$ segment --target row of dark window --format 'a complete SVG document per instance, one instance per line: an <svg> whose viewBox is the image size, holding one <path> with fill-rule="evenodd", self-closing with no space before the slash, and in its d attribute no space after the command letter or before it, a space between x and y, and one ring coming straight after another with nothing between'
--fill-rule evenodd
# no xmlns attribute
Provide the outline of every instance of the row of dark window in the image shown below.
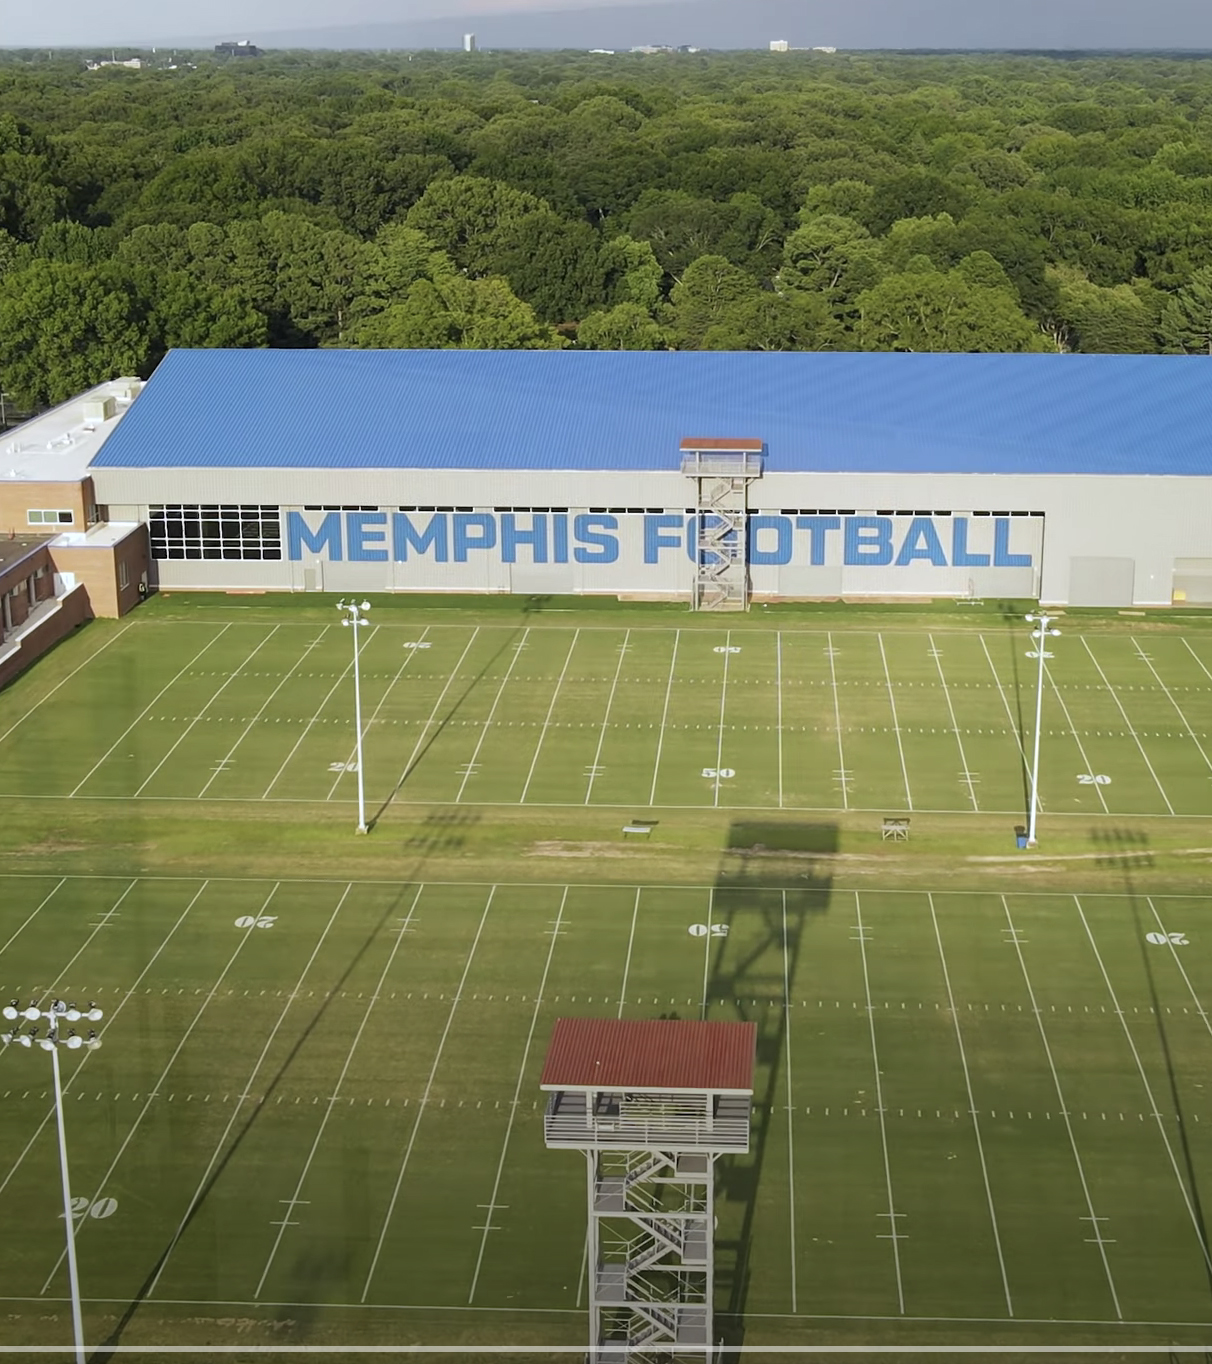
<svg viewBox="0 0 1212 1364"><path fill-rule="evenodd" d="M207 505L165 504L149 507L149 533L152 558L159 560L201 559L249 561L280 560L282 556L280 508L268 505Z"/></svg>
<svg viewBox="0 0 1212 1364"><path fill-rule="evenodd" d="M942 510L878 509L873 514L882 517L950 517L955 514L950 510ZM854 509L818 509L782 508L778 514L786 516L794 515L815 516L853 516L857 514ZM963 513L975 517L1031 517L1044 518L1044 511L980 510ZM774 512L750 512L749 515L770 515Z"/></svg>

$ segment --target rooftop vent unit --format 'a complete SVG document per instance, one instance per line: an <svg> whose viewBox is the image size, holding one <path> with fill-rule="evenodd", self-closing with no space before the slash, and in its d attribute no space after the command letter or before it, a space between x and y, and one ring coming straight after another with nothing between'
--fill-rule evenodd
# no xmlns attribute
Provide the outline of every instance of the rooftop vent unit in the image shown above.
<svg viewBox="0 0 1212 1364"><path fill-rule="evenodd" d="M101 423L112 419L116 414L116 399L111 396L88 398L83 402L83 419L86 424Z"/></svg>

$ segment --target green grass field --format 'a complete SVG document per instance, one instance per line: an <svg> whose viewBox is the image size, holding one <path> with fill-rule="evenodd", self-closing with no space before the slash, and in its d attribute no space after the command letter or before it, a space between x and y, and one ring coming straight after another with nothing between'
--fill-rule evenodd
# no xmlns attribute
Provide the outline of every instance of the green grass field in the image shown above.
<svg viewBox="0 0 1212 1364"><path fill-rule="evenodd" d="M1045 692L1040 849L1016 852L1033 731L1035 666L1021 617L991 608L778 610L722 621L659 608L379 603L361 655L369 837L355 836L351 642L332 609L291 600L178 598L84 630L0 695L0 996L93 998L105 1011L101 1050L64 1057L87 1335L110 1345L368 1345L575 1347L584 1342L584 1167L575 1155L544 1150L538 1076L552 1022L564 1014L752 1020L759 1033L752 1153L720 1163L717 1306L727 1339L749 1349L788 1345L1149 1346L1198 1345L1212 1333L1212 1264L1203 1208L1212 1177L1212 887L1212 621L1172 616L1062 618ZM63 1344L71 1333L48 1058L13 1048L0 1056L1 1345ZM911 817L909 844L881 841L882 814ZM621 833L637 815L656 821L647 840Z"/></svg>

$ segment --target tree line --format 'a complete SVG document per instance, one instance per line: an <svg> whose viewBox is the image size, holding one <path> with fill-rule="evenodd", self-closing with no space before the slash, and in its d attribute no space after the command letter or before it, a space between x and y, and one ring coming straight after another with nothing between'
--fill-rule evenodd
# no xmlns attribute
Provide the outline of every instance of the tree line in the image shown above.
<svg viewBox="0 0 1212 1364"><path fill-rule="evenodd" d="M148 373L170 346L208 346L1167 352L1212 355L1212 64L1194 59L778 54L285 54L236 63L213 60L89 71L73 56L8 53L0 62L0 386L19 403L52 403L115 373Z"/></svg>

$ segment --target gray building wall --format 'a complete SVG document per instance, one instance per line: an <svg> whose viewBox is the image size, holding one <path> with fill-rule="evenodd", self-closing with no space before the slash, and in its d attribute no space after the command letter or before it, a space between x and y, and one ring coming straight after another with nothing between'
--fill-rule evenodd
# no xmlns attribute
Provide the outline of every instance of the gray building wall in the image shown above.
<svg viewBox="0 0 1212 1364"><path fill-rule="evenodd" d="M1191 569L1176 562L1212 560L1212 478L1131 476L781 473L774 469L749 485L750 512L775 521L756 533L755 544L769 555L793 521L791 562L751 564L752 592L761 596L1037 596L1050 605L1166 605ZM462 563L411 553L406 561L355 562L305 550L296 562L166 561L157 565L161 586L227 589L400 591L591 592L657 597L688 596L693 569L690 556L678 550L663 550L656 563L645 563L645 516L658 512L681 515L694 504L693 485L678 473L410 470L180 469L124 470L96 469L97 501L145 517L153 504L259 504L298 510L313 521L323 513L303 512L304 507L378 507L390 514L403 507L451 509L407 513L418 526L455 510L501 516L501 508L566 508L568 517L605 508L618 518L618 558L613 562L535 563L525 548L510 565L497 553L469 554ZM899 565L845 564L838 552L841 533L829 533L825 562L810 563L810 533L793 525L798 516L816 513L893 514L892 540L898 547L917 513L927 512L947 555L946 565L919 558ZM953 564L951 535L955 518L968 516L971 536L995 519L972 513L1007 513L1010 551L1031 556L1030 568ZM529 512L517 511L518 524L527 525Z"/></svg>

